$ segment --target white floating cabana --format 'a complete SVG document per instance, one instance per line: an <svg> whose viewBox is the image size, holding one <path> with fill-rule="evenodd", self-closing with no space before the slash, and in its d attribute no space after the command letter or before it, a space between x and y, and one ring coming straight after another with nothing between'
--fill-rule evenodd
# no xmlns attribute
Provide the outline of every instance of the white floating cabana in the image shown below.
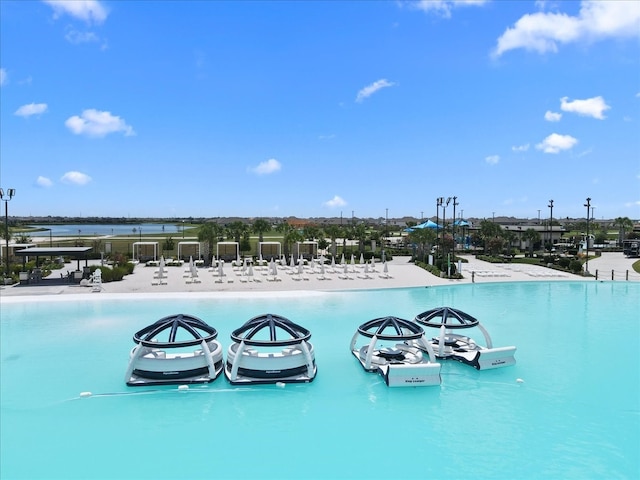
<svg viewBox="0 0 640 480"><path fill-rule="evenodd" d="M259 259L265 260L269 260L273 259L275 260L279 260L281 256L281 250L282 246L280 242L270 241L272 242L258 242L258 255Z"/></svg>
<svg viewBox="0 0 640 480"><path fill-rule="evenodd" d="M307 260L318 257L318 241L304 241L302 242L296 242L294 254L297 258L301 257Z"/></svg>
<svg viewBox="0 0 640 480"><path fill-rule="evenodd" d="M177 254L179 259L188 260L188 257L192 257L195 259L202 259L201 250L201 243L196 241L182 241L178 243L178 252ZM186 253L183 254L183 247L185 247Z"/></svg>
<svg viewBox="0 0 640 480"><path fill-rule="evenodd" d="M159 242L133 242L133 249L132 258L134 262L145 262L150 260L157 261L158 259L158 248ZM151 248L152 247L153 252L152 259L150 252Z"/></svg>
<svg viewBox="0 0 640 480"><path fill-rule="evenodd" d="M231 261L240 261L240 256L239 243L234 241L235 242L217 242L216 247L216 257L218 260Z"/></svg>

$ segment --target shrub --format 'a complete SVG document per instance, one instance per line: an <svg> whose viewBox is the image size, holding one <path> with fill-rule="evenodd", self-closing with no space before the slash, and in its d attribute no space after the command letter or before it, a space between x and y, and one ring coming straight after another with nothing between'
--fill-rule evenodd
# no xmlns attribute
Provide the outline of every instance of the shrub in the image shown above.
<svg viewBox="0 0 640 480"><path fill-rule="evenodd" d="M571 260L569 264L569 269L574 273L580 273L582 270L582 263L578 260Z"/></svg>

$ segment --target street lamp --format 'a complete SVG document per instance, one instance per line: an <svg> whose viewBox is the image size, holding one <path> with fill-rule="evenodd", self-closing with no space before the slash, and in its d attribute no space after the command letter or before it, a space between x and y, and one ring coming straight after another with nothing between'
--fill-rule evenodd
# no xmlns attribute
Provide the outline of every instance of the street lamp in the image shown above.
<svg viewBox="0 0 640 480"><path fill-rule="evenodd" d="M385 221L385 227L383 232L382 249L381 256L383 264L386 260L385 251L386 238L387 234L388 222L388 208L386 208Z"/></svg>
<svg viewBox="0 0 640 480"><path fill-rule="evenodd" d="M551 254L553 242L553 204L554 200L549 200L549 204L548 206L550 209L550 225L549 223L550 231L549 254L550 253Z"/></svg>
<svg viewBox="0 0 640 480"><path fill-rule="evenodd" d="M456 206L458 205L456 196L454 196L453 199L453 222L452 226L453 248L453 252L454 262L455 260L455 255L456 239L455 235L456 219Z"/></svg>
<svg viewBox="0 0 640 480"><path fill-rule="evenodd" d="M8 214L8 203L15 195L16 190L12 188L8 189L6 193L0 187L0 200L5 201L5 249L5 267L6 265L5 276L10 278L9 251L9 241Z"/></svg>
<svg viewBox="0 0 640 480"><path fill-rule="evenodd" d="M590 204L591 198L587 198L585 203L584 205L587 209L587 218L586 239L586 252L585 273L589 275L588 267L589 245L589 217L591 205Z"/></svg>
<svg viewBox="0 0 640 480"><path fill-rule="evenodd" d="M437 200L437 206L436 225L436 244L439 237L439 207L443 206L444 199L443 197L439 197L435 200Z"/></svg>
<svg viewBox="0 0 640 480"><path fill-rule="evenodd" d="M446 228L446 208L449 204L452 198L448 197L445 202L443 206L443 222L442 243L442 257L444 261L445 246L444 241L444 240Z"/></svg>

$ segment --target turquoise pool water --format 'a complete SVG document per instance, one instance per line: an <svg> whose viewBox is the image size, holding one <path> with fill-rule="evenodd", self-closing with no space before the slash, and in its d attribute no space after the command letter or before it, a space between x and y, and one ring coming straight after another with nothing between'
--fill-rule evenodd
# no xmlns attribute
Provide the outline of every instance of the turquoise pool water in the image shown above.
<svg viewBox="0 0 640 480"><path fill-rule="evenodd" d="M489 478L637 478L640 471L640 331L639 326L640 284L618 283L532 282L354 292L306 293L205 298L201 295L129 300L98 295L29 302L4 298L1 307L0 479L107 478ZM194 314L216 327L226 352L231 331L255 315L268 312L281 314L311 330L319 373L313 384L231 387L223 376L211 384L178 391L176 387L148 388L125 387L124 378L133 332L165 315L182 312ZM491 333L496 346L517 345L516 366L480 372L458 363L443 363L441 387L387 388L379 375L365 373L349 351L350 338L361 323L388 314L410 319L419 312L442 305L457 307L479 318ZM93 397L79 398L83 391L93 392Z"/></svg>

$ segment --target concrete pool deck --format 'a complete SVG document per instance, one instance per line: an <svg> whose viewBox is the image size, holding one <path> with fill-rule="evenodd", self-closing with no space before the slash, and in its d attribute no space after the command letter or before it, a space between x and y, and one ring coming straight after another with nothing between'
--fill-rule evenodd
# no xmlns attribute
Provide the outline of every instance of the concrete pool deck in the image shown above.
<svg viewBox="0 0 640 480"><path fill-rule="evenodd" d="M161 284L154 278L157 268L137 264L132 275L127 275L122 281L104 283L100 292L94 292L90 286L70 284L58 277L60 273L65 277L67 270L56 271L50 277L35 285L23 285L1 286L0 298L51 295L85 294L96 295L100 293L129 294L142 293L161 294L189 292L205 293L260 292L335 291L370 289L398 288L497 282L546 281L594 281L595 277L583 277L539 266L513 263L491 264L469 255L464 257L469 263L462 263L463 279L447 279L437 277L410 262L408 257L396 257L387 264L389 277L385 279L382 264L376 264L375 272L371 272L365 277L364 268L356 266L343 278L343 269L338 266L333 273L325 273L324 277L318 272L313 273L306 271L301 277L284 267L278 269L277 280L272 280L265 270L254 269L253 278L242 274L240 270L234 270L230 264L225 264L224 271L225 275L222 279L206 267L198 268L198 282L191 282L186 271L187 265L166 267L167 275ZM589 269L592 274L598 273L598 280L605 281L613 281L628 281L640 281L640 275L631 268L636 259L626 258L620 253L604 253L600 256L589 261Z"/></svg>

